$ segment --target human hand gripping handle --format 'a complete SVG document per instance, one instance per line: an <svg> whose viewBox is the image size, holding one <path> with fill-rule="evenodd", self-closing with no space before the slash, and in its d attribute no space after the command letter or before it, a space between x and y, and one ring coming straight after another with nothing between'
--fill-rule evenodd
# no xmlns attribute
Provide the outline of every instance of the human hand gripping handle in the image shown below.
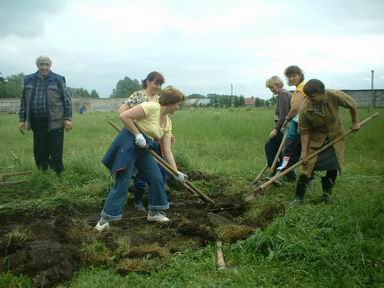
<svg viewBox="0 0 384 288"><path fill-rule="evenodd" d="M185 182L187 180L188 176L185 174L181 172L177 171L177 174L174 176L175 180L181 183Z"/></svg>
<svg viewBox="0 0 384 288"><path fill-rule="evenodd" d="M140 134L135 135L135 144L138 146L142 148L145 148L147 145L146 141L142 133L138 133Z"/></svg>

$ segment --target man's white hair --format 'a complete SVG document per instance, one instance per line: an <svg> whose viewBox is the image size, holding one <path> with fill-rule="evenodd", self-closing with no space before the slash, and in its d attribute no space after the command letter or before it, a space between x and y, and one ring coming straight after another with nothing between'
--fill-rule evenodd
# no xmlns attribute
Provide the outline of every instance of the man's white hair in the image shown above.
<svg viewBox="0 0 384 288"><path fill-rule="evenodd" d="M36 65L37 65L42 61L44 61L47 60L51 66L52 62L52 61L48 56L43 55L39 56L36 60Z"/></svg>

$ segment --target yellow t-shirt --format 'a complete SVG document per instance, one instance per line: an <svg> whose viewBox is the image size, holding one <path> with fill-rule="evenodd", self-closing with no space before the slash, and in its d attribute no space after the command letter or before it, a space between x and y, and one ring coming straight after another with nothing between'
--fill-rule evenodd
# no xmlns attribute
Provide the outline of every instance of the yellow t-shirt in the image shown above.
<svg viewBox="0 0 384 288"><path fill-rule="evenodd" d="M303 90L304 87L306 83L305 81L302 81L296 88L294 92L291 97L291 106L294 102L294 98L295 99L297 93L300 92L305 96L306 96Z"/></svg>
<svg viewBox="0 0 384 288"><path fill-rule="evenodd" d="M166 115L166 123L165 127L160 127L160 115L161 107L159 103L155 102L144 102L139 104L144 111L145 115L145 118L139 120L135 120L136 123L143 132L148 136L153 139L159 140L166 136L171 136L172 124L170 118Z"/></svg>

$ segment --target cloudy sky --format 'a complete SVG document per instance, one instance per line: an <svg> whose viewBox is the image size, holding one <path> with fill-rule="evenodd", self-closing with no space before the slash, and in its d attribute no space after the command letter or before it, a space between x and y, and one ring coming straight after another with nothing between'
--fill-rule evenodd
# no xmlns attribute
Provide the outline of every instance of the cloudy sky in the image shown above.
<svg viewBox="0 0 384 288"><path fill-rule="evenodd" d="M68 86L97 90L102 97L109 97L118 80L126 76L142 80L152 70L160 71L166 77L166 84L176 86L187 94L198 93L205 95L209 93L230 94L232 83L234 94L267 98L272 95L264 86L265 80L275 74L283 78L283 70L290 65L298 65L304 70L306 78L320 78L329 88L346 89L371 89L371 70L375 71L375 88L384 88L384 0L328 0L316 1L282 0L135 0L60 0L0 0L0 72L5 76L22 72L26 74L35 72L35 58L43 54L51 56L53 63L52 70L66 77Z"/></svg>

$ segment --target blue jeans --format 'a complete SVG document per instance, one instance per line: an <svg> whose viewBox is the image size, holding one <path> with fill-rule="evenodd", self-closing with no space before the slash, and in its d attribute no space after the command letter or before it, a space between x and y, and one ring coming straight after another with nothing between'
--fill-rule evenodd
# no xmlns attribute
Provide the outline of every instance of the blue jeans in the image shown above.
<svg viewBox="0 0 384 288"><path fill-rule="evenodd" d="M145 191L147 181L146 178L139 173L134 179L134 187L133 191L134 195L134 199L135 203L138 203L143 201L143 195ZM168 173L159 165L158 166L162 175L163 180L164 184L167 180L168 178Z"/></svg>
<svg viewBox="0 0 384 288"><path fill-rule="evenodd" d="M128 186L131 179L134 166L139 170L140 174L144 175L149 185L149 209L153 209L164 210L169 208L169 205L166 194L164 190L164 182L159 167L151 155L144 149L136 147L136 148L132 156L132 161L129 162L126 169L116 172L115 183L113 187L109 193L104 205L101 216L107 220L112 221L121 219L123 213L128 191Z"/></svg>

